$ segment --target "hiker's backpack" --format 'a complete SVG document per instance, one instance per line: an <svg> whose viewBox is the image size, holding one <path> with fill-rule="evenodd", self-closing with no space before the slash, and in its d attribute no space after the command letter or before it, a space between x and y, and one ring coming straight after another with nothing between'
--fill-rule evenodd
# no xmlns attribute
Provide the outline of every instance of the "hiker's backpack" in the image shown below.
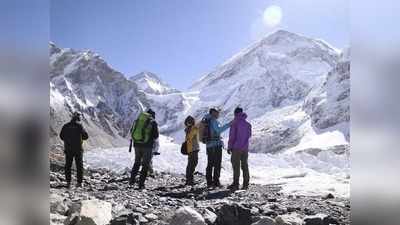
<svg viewBox="0 0 400 225"><path fill-rule="evenodd" d="M209 141L211 137L210 126L210 119L204 118L203 118L200 123L199 126L199 138L201 142L205 144Z"/></svg>
<svg viewBox="0 0 400 225"><path fill-rule="evenodd" d="M181 153L184 155L188 155L187 148L187 142L186 141L182 143L181 148Z"/></svg>
<svg viewBox="0 0 400 225"><path fill-rule="evenodd" d="M135 143L148 143L150 139L152 131L152 122L153 120L150 114L145 112L142 112L139 116L135 122L133 130L131 136Z"/></svg>

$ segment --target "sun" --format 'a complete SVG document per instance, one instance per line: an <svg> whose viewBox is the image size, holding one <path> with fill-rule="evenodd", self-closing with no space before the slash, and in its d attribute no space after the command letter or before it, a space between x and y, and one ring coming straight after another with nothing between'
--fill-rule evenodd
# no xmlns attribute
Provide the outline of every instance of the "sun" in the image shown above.
<svg viewBox="0 0 400 225"><path fill-rule="evenodd" d="M263 15L263 23L269 27L274 27L280 24L282 19L282 8L276 5L272 5L268 7L267 7L264 12Z"/></svg>

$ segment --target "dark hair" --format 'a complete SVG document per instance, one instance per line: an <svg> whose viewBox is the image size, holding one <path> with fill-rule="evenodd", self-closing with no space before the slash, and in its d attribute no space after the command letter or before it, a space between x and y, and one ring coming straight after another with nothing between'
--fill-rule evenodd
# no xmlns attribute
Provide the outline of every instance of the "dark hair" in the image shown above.
<svg viewBox="0 0 400 225"><path fill-rule="evenodd" d="M210 114L212 114L212 112L218 112L221 110L214 108L210 108L209 113Z"/></svg>
<svg viewBox="0 0 400 225"><path fill-rule="evenodd" d="M185 119L184 123L187 127L190 122L193 126L195 123L195 119L191 116L190 115Z"/></svg>
<svg viewBox="0 0 400 225"><path fill-rule="evenodd" d="M71 120L74 121L80 121L80 116L82 115L78 112L74 112L71 117Z"/></svg>
<svg viewBox="0 0 400 225"><path fill-rule="evenodd" d="M243 111L244 110L240 107L236 107L234 111L234 114L242 113Z"/></svg>
<svg viewBox="0 0 400 225"><path fill-rule="evenodd" d="M149 113L155 120L155 113L150 107L147 111L147 113Z"/></svg>

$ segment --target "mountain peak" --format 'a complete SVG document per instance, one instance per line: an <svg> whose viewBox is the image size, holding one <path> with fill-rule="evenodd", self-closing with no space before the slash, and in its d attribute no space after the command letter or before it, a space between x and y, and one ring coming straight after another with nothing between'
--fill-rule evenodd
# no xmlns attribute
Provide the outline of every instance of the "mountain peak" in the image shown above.
<svg viewBox="0 0 400 225"><path fill-rule="evenodd" d="M131 77L130 76L130 80L135 81L141 79L146 79L144 78L155 80L155 81L162 82L162 81L156 74L149 71L143 71L139 73Z"/></svg>
<svg viewBox="0 0 400 225"><path fill-rule="evenodd" d="M143 71L138 74L131 77L128 79L136 83L139 88L140 89L145 92L151 94L155 94L159 95L173 93L178 92L179 91L171 87L160 79L159 76L154 73L147 71Z"/></svg>

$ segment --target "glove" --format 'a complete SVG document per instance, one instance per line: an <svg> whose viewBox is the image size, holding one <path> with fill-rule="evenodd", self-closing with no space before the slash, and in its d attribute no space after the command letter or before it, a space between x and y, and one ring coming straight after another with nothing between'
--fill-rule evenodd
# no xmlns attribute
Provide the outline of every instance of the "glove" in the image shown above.
<svg viewBox="0 0 400 225"><path fill-rule="evenodd" d="M227 153L230 154L231 154L232 150L233 149L227 149Z"/></svg>

